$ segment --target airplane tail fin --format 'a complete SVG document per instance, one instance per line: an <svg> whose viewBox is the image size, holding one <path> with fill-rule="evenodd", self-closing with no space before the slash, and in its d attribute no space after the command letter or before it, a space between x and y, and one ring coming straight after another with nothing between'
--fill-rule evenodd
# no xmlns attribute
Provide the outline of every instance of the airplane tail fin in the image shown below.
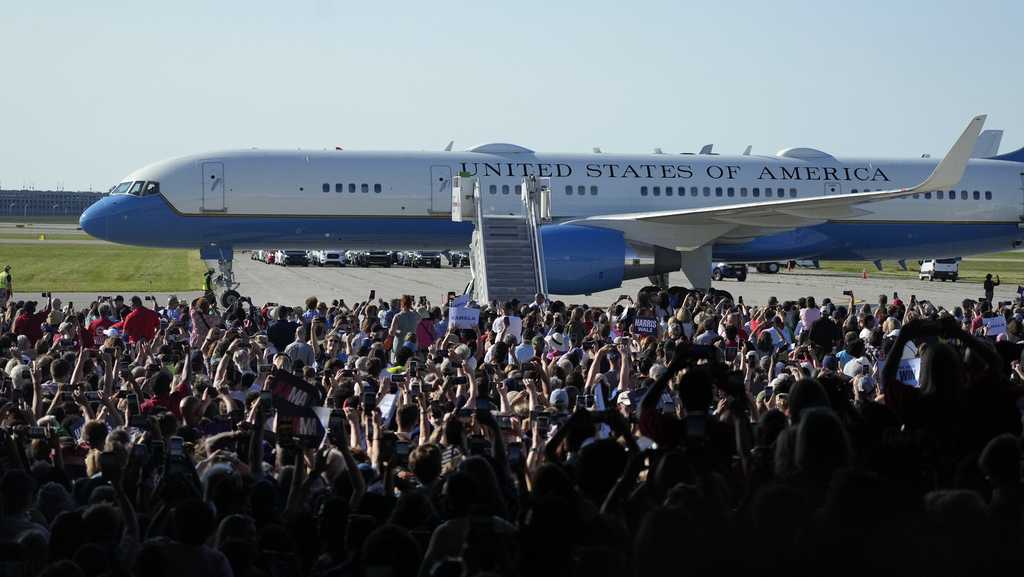
<svg viewBox="0 0 1024 577"><path fill-rule="evenodd" d="M1001 160L1015 162L1019 162L1024 163L1024 147L1014 150L1014 151L999 155L993 156L988 158L988 160Z"/></svg>

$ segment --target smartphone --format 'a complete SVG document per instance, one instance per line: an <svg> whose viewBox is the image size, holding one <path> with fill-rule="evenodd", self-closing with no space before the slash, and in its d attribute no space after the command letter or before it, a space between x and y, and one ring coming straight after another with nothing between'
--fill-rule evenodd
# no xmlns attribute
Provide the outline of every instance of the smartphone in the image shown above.
<svg viewBox="0 0 1024 577"><path fill-rule="evenodd" d="M691 414L686 417L687 438L704 438L706 425L706 416L698 414Z"/></svg>
<svg viewBox="0 0 1024 577"><path fill-rule="evenodd" d="M545 435L548 431L550 426L550 420L549 416L545 414L546 415L538 415L535 417L536 421L536 425L541 435Z"/></svg>
<svg viewBox="0 0 1024 577"><path fill-rule="evenodd" d="M455 300L456 296L456 292L454 291L449 291L447 294L447 298L448 302Z"/></svg>
<svg viewBox="0 0 1024 577"><path fill-rule="evenodd" d="M168 456L175 458L184 457L184 439L179 436L172 436L168 439L167 446Z"/></svg>
<svg viewBox="0 0 1024 577"><path fill-rule="evenodd" d="M499 415L497 420L499 425L500 430L505 431L512 431L512 423L510 415Z"/></svg>
<svg viewBox="0 0 1024 577"><path fill-rule="evenodd" d="M407 466L409 455L411 451L411 444L407 441L396 441L394 448L394 455L396 463L401 466Z"/></svg>
<svg viewBox="0 0 1024 577"><path fill-rule="evenodd" d="M522 460L522 443L509 443L506 448L507 458L510 466L514 468L519 466Z"/></svg>
<svg viewBox="0 0 1024 577"><path fill-rule="evenodd" d="M414 399L419 398L422 394L422 385L419 383L414 383L410 385L410 396Z"/></svg>
<svg viewBox="0 0 1024 577"><path fill-rule="evenodd" d="M767 385L764 387L765 397L766 400L771 398L774 392L774 388L773 385Z"/></svg>
<svg viewBox="0 0 1024 577"><path fill-rule="evenodd" d="M845 290L841 293L845 296L853 296L853 294L852 290Z"/></svg>
<svg viewBox="0 0 1024 577"><path fill-rule="evenodd" d="M368 413L375 409L377 405L377 397L375 391L365 391L362 396L363 406L364 413Z"/></svg>
<svg viewBox="0 0 1024 577"><path fill-rule="evenodd" d="M725 356L727 362L733 362L737 355L737 347L733 346L727 346L725 349Z"/></svg>
<svg viewBox="0 0 1024 577"><path fill-rule="evenodd" d="M376 294L375 289L371 289L369 295L369 300L371 301L375 298Z"/></svg>
<svg viewBox="0 0 1024 577"><path fill-rule="evenodd" d="M30 426L28 435L30 439L43 439L47 436L44 427L38 426Z"/></svg>

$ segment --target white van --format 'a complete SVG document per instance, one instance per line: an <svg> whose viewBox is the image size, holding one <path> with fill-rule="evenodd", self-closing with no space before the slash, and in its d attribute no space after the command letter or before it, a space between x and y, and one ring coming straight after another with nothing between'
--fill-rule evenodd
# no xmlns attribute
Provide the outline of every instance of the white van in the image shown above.
<svg viewBox="0 0 1024 577"><path fill-rule="evenodd" d="M921 261L919 275L919 279L932 281L936 279L944 281L948 279L954 282L958 279L958 266L959 260L955 258L948 258L944 259L933 259Z"/></svg>

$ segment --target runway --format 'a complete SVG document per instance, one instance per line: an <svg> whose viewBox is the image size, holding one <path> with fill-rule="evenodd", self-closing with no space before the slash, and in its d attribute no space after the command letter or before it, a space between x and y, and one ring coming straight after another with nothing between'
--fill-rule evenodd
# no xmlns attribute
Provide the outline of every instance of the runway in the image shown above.
<svg viewBox="0 0 1024 577"><path fill-rule="evenodd" d="M271 302L300 306L309 295L328 300L343 299L348 303L366 300L370 290L375 290L378 297L388 298L408 294L427 297L432 303L439 303L450 290L461 293L470 280L469 268L412 268L396 266L389 268L331 267L284 267L251 260L247 253L237 254L234 267L241 294L250 296L256 304ZM895 290L906 301L912 294L947 308L957 306L965 298L976 299L983 295L981 284L918 281L913 279L873 278L864 279L856 275L800 268L792 272L761 274L751 271L744 283L729 279L714 283L715 287L743 297L747 304L765 304L772 295L784 301L812 295L819 301L828 298L845 304L850 300L841 293L845 290L853 290L858 302L876 303L879 294L891 295ZM607 306L622 294L636 295L637 291L648 284L644 278L625 282L621 288L588 295L551 295L568 303L583 303L593 306ZM1008 283L996 288L996 300L1012 300L1016 295L1016 286ZM69 299L79 304L91 301L97 295L80 293L58 294L66 303ZM682 273L672 273L669 283L688 286ZM193 298L201 292L178 293L179 297ZM169 295L157 294L162 302ZM34 294L23 298L40 299Z"/></svg>

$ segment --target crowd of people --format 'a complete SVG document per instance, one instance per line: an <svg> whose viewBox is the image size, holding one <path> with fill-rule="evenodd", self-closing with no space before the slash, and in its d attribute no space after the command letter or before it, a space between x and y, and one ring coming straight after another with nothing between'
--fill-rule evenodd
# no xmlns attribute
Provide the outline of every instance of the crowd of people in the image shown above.
<svg viewBox="0 0 1024 577"><path fill-rule="evenodd" d="M617 576L751 571L958 574L991 572L1024 556L1024 498L1020 473L1024 329L1023 301L968 300L951 309L893 293L865 303L848 292L842 302L806 299L749 305L725 292L649 288L601 307L579 306L538 296L530 302L474 303L453 295L438 305L408 296L352 302L311 297L298 307L240 299L226 311L205 300L105 297L80 308L45 295L38 302L10 297L0 315L0 561L5 575L273 576Z"/></svg>

